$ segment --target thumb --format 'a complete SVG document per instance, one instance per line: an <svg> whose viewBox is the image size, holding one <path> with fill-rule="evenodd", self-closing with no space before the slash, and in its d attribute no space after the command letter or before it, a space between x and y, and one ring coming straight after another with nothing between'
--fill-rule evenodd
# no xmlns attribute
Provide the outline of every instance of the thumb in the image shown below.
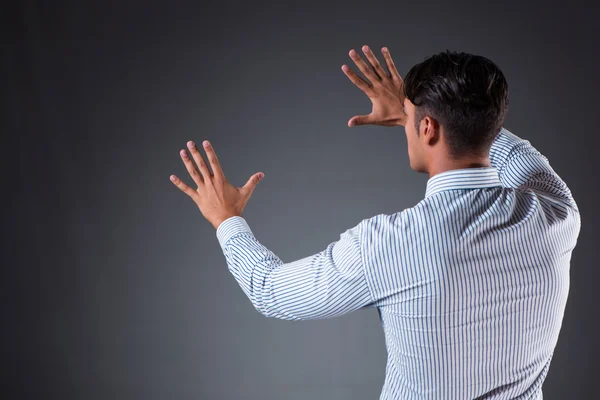
<svg viewBox="0 0 600 400"><path fill-rule="evenodd" d="M263 179L264 175L262 172L259 172L250 177L246 184L242 187L249 193L247 194L252 194L252 193L254 189L261 180Z"/></svg>
<svg viewBox="0 0 600 400"><path fill-rule="evenodd" d="M348 122L348 126L351 127L357 125L361 125L372 124L376 121L372 113L367 115L361 115L352 117Z"/></svg>

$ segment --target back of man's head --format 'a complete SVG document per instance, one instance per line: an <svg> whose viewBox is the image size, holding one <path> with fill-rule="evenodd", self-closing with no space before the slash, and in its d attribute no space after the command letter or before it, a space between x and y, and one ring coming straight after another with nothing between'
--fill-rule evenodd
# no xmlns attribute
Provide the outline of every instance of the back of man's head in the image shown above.
<svg viewBox="0 0 600 400"><path fill-rule="evenodd" d="M462 52L458 53L447 50L431 56L411 68L404 78L404 94L415 106L415 126L418 135L420 122L426 114L437 121L444 127L445 137L451 157L458 158L468 155L487 155L494 139L504 123L508 109L508 85L504 75L497 65L485 57Z"/></svg>

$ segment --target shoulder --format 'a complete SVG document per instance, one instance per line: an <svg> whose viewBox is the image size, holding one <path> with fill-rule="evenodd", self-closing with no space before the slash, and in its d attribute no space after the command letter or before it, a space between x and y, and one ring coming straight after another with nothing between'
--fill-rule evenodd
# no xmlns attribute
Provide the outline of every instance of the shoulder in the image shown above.
<svg viewBox="0 0 600 400"><path fill-rule="evenodd" d="M361 221L361 236L364 241L374 240L378 238L394 236L410 235L421 223L418 216L427 205L420 203L412 207L393 213L382 213L366 218Z"/></svg>

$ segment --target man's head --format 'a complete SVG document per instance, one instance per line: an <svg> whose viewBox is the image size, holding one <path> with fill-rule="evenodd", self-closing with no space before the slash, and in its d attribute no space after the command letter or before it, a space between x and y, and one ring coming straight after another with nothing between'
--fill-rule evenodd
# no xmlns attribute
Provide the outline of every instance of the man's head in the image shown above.
<svg viewBox="0 0 600 400"><path fill-rule="evenodd" d="M405 127L411 168L420 172L430 172L431 166L442 158L449 164L463 161L467 162L488 157L490 147L505 120L508 108L508 85L502 72L496 64L484 57L466 53L451 52L447 50L430 57L412 67L404 78L404 105L407 116Z"/></svg>

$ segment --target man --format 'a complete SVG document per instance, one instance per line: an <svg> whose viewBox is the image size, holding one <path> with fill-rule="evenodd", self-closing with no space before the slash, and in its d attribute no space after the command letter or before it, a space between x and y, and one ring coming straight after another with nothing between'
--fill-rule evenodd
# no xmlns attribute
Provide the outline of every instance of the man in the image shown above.
<svg viewBox="0 0 600 400"><path fill-rule="evenodd" d="M508 108L508 85L500 69L487 58L466 53L442 52L412 67L403 81L386 47L382 51L389 73L385 72L369 47L362 47L370 66L353 50L349 54L369 83L343 65L342 70L374 103L371 114L350 118L348 126L371 124L405 127L411 169L429 174L424 197L417 205L393 214L381 214L362 220L319 253L286 264L256 239L241 213L263 173L254 174L243 188L235 188L226 180L210 143L206 148L213 175L193 143L189 142L191 154L200 167L199 173L185 150L181 151L185 165L199 188L195 191L172 175L173 182L196 202L204 216L212 223L231 272L256 309L268 317L290 320L331 318L366 307L377 307L383 329L388 353L385 380L379 399L542 399L542 384L548 371L561 326L569 288L570 259L580 231L580 214L569 188L532 144L502 127Z"/></svg>

